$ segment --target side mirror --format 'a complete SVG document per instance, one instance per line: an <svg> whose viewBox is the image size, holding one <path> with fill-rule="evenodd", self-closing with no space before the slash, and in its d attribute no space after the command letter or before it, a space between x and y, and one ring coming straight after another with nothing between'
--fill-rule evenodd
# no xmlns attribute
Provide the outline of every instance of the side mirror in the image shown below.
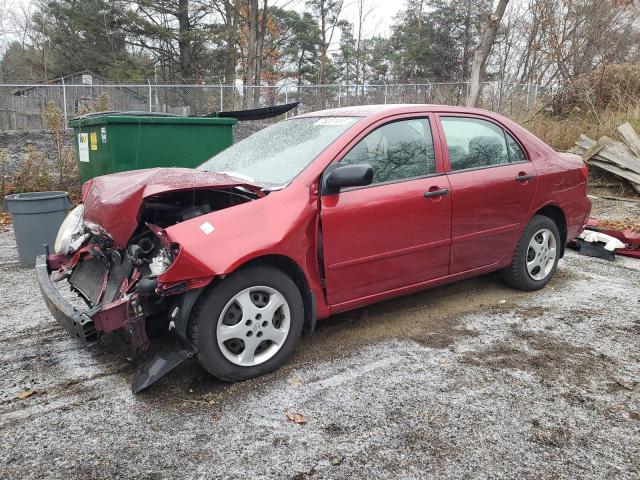
<svg viewBox="0 0 640 480"><path fill-rule="evenodd" d="M365 186L371 184L373 180L373 168L368 164L361 164L357 165L350 165L338 166L329 172L325 178L325 186L324 193L330 194L339 192L343 188L361 186Z"/></svg>

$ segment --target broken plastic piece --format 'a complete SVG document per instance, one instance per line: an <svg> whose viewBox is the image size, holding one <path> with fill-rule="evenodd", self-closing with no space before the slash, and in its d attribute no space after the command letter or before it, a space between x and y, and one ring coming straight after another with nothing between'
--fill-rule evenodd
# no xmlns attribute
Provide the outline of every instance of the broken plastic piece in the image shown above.
<svg viewBox="0 0 640 480"><path fill-rule="evenodd" d="M590 243L595 243L599 242L605 244L603 248L611 252L617 249L625 248L625 244L619 240L609 235L597 231L585 230L578 237L578 238Z"/></svg>
<svg viewBox="0 0 640 480"><path fill-rule="evenodd" d="M141 368L136 375L132 383L132 389L133 393L138 393L147 388L178 366L194 354L190 351L181 349L176 351L171 351L155 357L148 363Z"/></svg>

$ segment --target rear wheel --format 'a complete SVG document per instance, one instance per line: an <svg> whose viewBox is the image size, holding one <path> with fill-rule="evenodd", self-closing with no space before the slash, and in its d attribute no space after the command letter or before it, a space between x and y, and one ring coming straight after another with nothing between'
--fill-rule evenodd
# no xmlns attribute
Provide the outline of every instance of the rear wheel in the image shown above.
<svg viewBox="0 0 640 480"><path fill-rule="evenodd" d="M195 309L190 332L192 341L198 348L198 361L211 373L222 380L235 381L256 377L275 370L291 356L302 331L304 311L301 295L296 285L285 273L270 266L256 266L240 270L229 276L207 291Z"/></svg>
<svg viewBox="0 0 640 480"><path fill-rule="evenodd" d="M510 267L505 270L503 276L507 284L522 290L529 291L541 289L551 280L556 270L560 251L560 235L556 223L546 216L536 215L531 220L524 230L518 244Z"/></svg>

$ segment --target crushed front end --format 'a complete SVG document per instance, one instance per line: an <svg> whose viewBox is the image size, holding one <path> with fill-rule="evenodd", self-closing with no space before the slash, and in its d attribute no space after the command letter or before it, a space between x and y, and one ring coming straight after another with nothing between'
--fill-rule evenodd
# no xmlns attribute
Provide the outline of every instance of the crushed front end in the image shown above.
<svg viewBox="0 0 640 480"><path fill-rule="evenodd" d="M171 247L165 248L149 227L144 234L140 234L124 249L116 249L107 235L82 233L77 249L52 255L42 255L37 259L36 274L47 306L58 322L75 337L87 344L95 343L101 335L108 334L117 330L123 330L129 335L134 352L144 351L149 346L149 333L169 326L167 313L175 299L156 293L157 278L170 264L175 254ZM67 281L72 291L78 294L87 305L87 310L81 311L75 307L59 293L53 283Z"/></svg>
<svg viewBox="0 0 640 480"><path fill-rule="evenodd" d="M147 349L152 338L167 331L172 332L178 341L177 349L155 359L141 370L134 381L134 392L146 388L195 352L187 334L189 314L199 294L214 278L200 278L174 284L163 284L159 280L179 256L181 246L168 240L165 228L213 212L253 200L259 196L246 189L235 190L238 185L227 179L208 178L212 186L186 190L187 185L205 181L199 173L183 173L173 185L166 185L167 176L175 175L175 169L159 173L156 168L140 178L140 174L120 174L97 178L85 185L82 204L71 212L61 227L55 245L55 253L38 256L36 263L36 274L46 305L57 322L74 337L86 344L96 343L102 336L117 331L123 331L129 338L134 355ZM79 308L65 298L55 286L56 282L65 282L86 303L86 308ZM135 176L124 181L127 175ZM159 184L158 177L165 183Z"/></svg>

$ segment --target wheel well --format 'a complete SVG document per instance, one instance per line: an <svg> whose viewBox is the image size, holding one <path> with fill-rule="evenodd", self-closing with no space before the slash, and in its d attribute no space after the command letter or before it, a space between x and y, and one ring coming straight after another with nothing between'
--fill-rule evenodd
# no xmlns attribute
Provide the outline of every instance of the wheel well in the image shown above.
<svg viewBox="0 0 640 480"><path fill-rule="evenodd" d="M305 275L300 267L293 260L288 257L280 255L267 255L255 258L242 265L241 268L258 265L270 265L282 271L290 277L296 284L302 296L305 315L304 322L303 333L311 333L315 329L316 317L316 306L314 296L310 289Z"/></svg>
<svg viewBox="0 0 640 480"><path fill-rule="evenodd" d="M565 215L563 211L560 207L553 205L549 205L542 208L536 212L536 215L542 215L547 217L554 221L557 226L561 236L561 247L560 258L564 255L565 248L567 240L567 226L566 219Z"/></svg>

